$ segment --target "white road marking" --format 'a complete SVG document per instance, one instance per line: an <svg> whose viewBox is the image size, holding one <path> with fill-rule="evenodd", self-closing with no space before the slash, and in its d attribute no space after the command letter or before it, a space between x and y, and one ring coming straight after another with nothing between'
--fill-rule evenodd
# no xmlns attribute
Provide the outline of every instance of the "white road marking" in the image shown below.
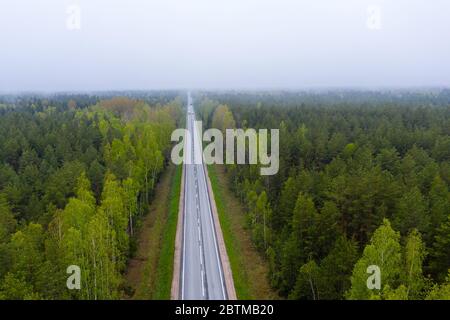
<svg viewBox="0 0 450 320"><path fill-rule="evenodd" d="M202 184L204 183L207 193L206 197L208 202L207 206L210 220L215 252L220 279L223 298L226 299L226 291L224 285L222 266L219 254L214 222L212 215L212 211L210 197L208 187L206 180L206 172L203 167L199 168L195 165L193 166L194 171L189 175L190 179L194 178L196 190L194 193L195 197L197 212L198 243L200 258L201 283L202 287L202 294L205 299L208 288L206 286L206 275L205 262L203 258L204 248L202 241L202 226L200 218L200 203L198 170L203 170L202 178ZM183 248L182 291L181 298L185 299L185 275L186 253L186 220L188 212L187 211L187 180L188 172L185 165L185 186L184 195L185 193L183 220L184 225L183 232ZM191 114L188 117L188 130L192 132L190 141L192 144L192 152L189 156L193 161L196 157L196 151L199 151L200 145L199 134L197 128L194 124L195 116ZM203 165L203 157L200 155L200 165ZM190 99L189 101L188 109L193 111L193 109L190 105ZM190 162L195 164L195 161Z"/></svg>
<svg viewBox="0 0 450 320"><path fill-rule="evenodd" d="M201 273L202 289L202 294L204 298L205 296L205 292L204 277L204 272L202 268Z"/></svg>
<svg viewBox="0 0 450 320"><path fill-rule="evenodd" d="M211 204L209 196L209 192L207 192L208 204L208 210L210 214L211 228L212 228L214 244L216 255L217 262L219 267L219 272L221 283L221 287L224 300L226 297L225 289L223 280L222 271L222 267L218 252L218 248L216 240L216 236L217 236L214 229L214 223L212 217L212 211ZM206 176L206 171L204 171L203 179L205 183L206 188L207 188L207 184L205 176Z"/></svg>
<svg viewBox="0 0 450 320"><path fill-rule="evenodd" d="M182 276L182 286L181 299L184 300L184 296L185 278L185 268L186 240L185 242L186 234L186 204L187 200L186 193L186 180L187 170L185 166L184 174L185 172L184 181L184 198L183 227L183 255Z"/></svg>

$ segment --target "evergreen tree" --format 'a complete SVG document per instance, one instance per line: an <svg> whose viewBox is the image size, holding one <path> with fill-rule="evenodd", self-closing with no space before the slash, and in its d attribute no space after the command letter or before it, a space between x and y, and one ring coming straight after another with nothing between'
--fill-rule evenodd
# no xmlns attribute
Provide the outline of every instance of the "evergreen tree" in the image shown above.
<svg viewBox="0 0 450 320"><path fill-rule="evenodd" d="M5 195L0 193L0 244L9 240L9 236L14 232L17 226L17 223L12 213L9 205Z"/></svg>
<svg viewBox="0 0 450 320"><path fill-rule="evenodd" d="M439 228L436 233L435 240L433 244L433 249L431 255L431 260L430 265L432 270L436 276L438 280L443 281L446 275L449 268L450 262L450 215L448 215L447 220Z"/></svg>
<svg viewBox="0 0 450 320"><path fill-rule="evenodd" d="M416 186L410 190L405 192L404 194L398 202L396 211L394 215L394 227L398 230L403 234L408 234L411 230L415 228L422 233L426 233L429 232L429 216L427 210L427 206L425 200L420 191Z"/></svg>

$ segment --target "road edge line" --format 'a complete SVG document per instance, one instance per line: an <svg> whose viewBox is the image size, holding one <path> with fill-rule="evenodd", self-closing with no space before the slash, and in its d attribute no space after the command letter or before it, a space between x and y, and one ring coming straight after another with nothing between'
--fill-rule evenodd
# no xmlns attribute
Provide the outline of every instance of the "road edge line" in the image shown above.
<svg viewBox="0 0 450 320"><path fill-rule="evenodd" d="M227 294L229 300L237 300L237 297L234 284L231 267L224 240L220 222L218 212L216 205L214 194L211 182L209 177L207 165L203 163L206 178L207 186L210 197L209 196L213 216L218 248L221 261Z"/></svg>
<svg viewBox="0 0 450 320"><path fill-rule="evenodd" d="M177 227L175 243L174 258L174 263L172 283L171 290L171 300L180 300L180 282L181 260L182 237L183 223L184 223L183 218L185 190L184 186L185 176L185 165L183 164L181 181L181 185L179 199L179 205Z"/></svg>

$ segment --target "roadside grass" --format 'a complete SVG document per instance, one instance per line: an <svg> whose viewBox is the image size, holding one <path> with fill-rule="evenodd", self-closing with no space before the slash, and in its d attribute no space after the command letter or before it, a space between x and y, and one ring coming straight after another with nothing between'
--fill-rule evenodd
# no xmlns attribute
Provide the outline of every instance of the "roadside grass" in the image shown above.
<svg viewBox="0 0 450 320"><path fill-rule="evenodd" d="M252 242L249 234L245 227L245 218L244 211L239 201L228 188L228 180L223 166L215 165L208 165L208 172L213 190L224 239L232 271L235 288L238 299L279 299L278 295L270 288L267 275L268 271L267 263L258 253Z"/></svg>
<svg viewBox="0 0 450 320"><path fill-rule="evenodd" d="M155 290L153 299L163 300L169 300L171 295L171 289L173 273L174 259L175 242L177 227L179 208L179 202L181 186L182 170L182 166L180 165L175 168L175 174L172 179L170 194L169 210L167 220L162 236L162 246L158 263Z"/></svg>
<svg viewBox="0 0 450 320"><path fill-rule="evenodd" d="M150 206L149 213L144 219L138 232L136 254L129 262L128 268L125 277L126 286L132 295L124 298L133 299L170 299L170 294L173 266L173 259L178 211L178 206L181 178L181 166L176 167L170 164L157 187L155 196Z"/></svg>

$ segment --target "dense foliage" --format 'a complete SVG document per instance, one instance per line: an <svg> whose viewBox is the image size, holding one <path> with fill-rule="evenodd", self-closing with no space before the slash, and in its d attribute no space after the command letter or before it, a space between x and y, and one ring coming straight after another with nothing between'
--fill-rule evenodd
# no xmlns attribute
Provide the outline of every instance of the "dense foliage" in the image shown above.
<svg viewBox="0 0 450 320"><path fill-rule="evenodd" d="M0 110L0 299L112 299L120 297L122 274L132 249L132 236L140 217L146 212L156 182L167 161L170 144L170 135L181 117L181 100L170 94L156 104L149 105L150 98L136 100L128 97L105 99L90 96L36 97L4 97ZM69 290L66 286L67 268L73 264L81 268L81 290Z"/></svg>
<svg viewBox="0 0 450 320"><path fill-rule="evenodd" d="M199 104L198 113L206 125L223 129L235 125L239 128L280 128L280 170L275 176L260 176L257 165L228 165L227 169L232 189L246 207L249 228L255 245L268 261L270 269L270 282L283 296L298 299L397 299L450 298L450 192L450 91L445 90L417 92L361 92L353 91L313 93L280 92L266 93L203 93L198 95ZM366 282L369 275L366 268L371 265L378 265L381 271L381 290L368 290Z"/></svg>

